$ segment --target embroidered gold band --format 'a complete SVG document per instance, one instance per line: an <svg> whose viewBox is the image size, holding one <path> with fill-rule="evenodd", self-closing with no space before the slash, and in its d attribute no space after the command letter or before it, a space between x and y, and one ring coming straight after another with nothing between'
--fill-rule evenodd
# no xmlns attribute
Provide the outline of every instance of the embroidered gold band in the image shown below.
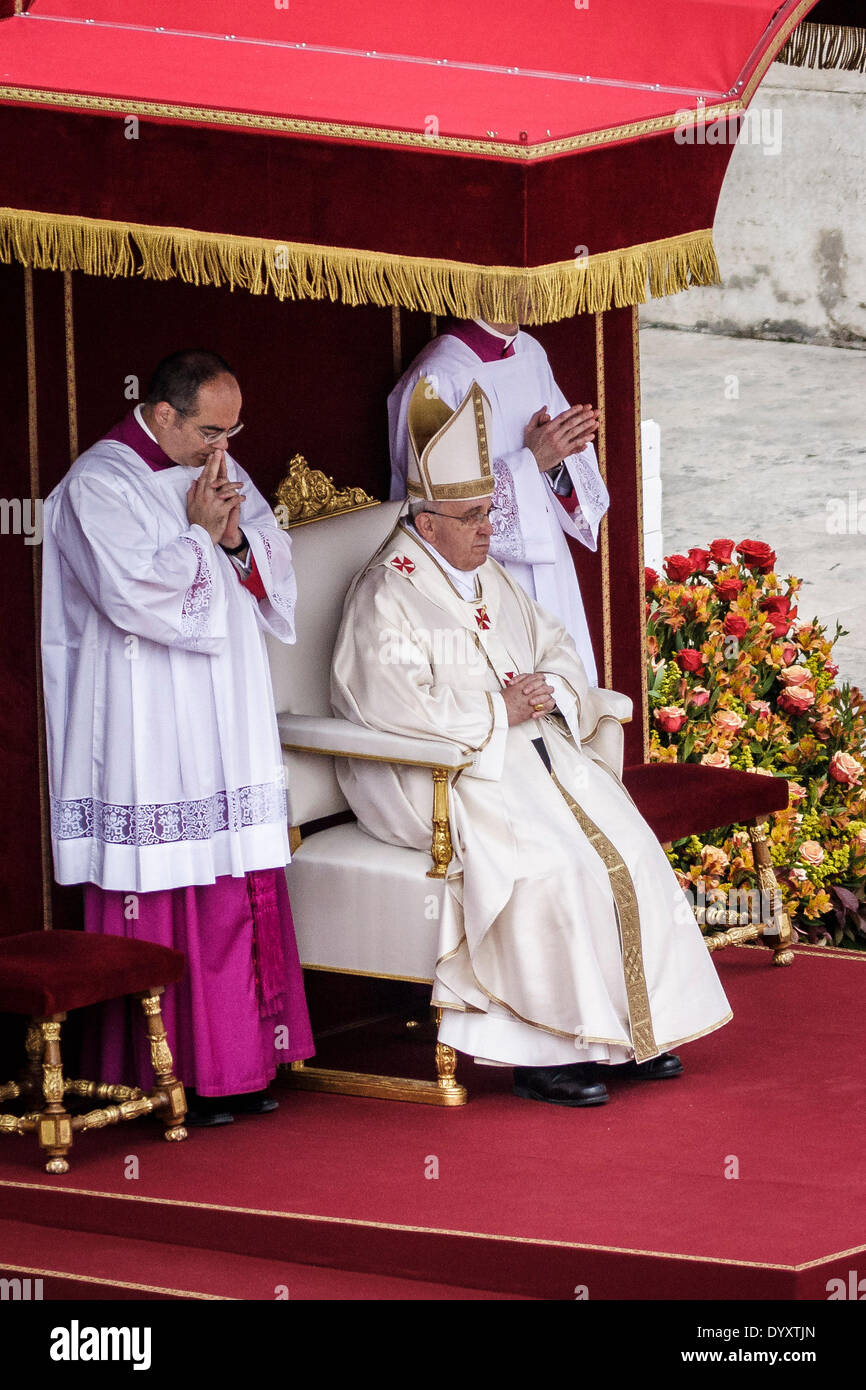
<svg viewBox="0 0 866 1390"><path fill-rule="evenodd" d="M632 1042L636 1061L640 1062L657 1055L659 1051L654 1036L643 962L640 923L636 891L629 871L618 850L561 784L552 772L552 779L565 800L580 827L607 868L620 925L624 978L627 996Z"/></svg>

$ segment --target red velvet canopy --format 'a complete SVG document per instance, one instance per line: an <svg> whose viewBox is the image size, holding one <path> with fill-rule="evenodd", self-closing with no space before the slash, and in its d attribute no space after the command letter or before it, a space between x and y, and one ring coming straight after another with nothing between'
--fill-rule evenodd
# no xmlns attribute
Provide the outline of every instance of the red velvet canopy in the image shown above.
<svg viewBox="0 0 866 1390"><path fill-rule="evenodd" d="M537 0L507 10L489 0L470 5L448 0L417 6L386 0L354 9L334 0L295 0L252 7L233 0L35 0L0 25L0 138L4 144L0 206L31 216L0 215L6 253L37 265L129 274L140 257L146 273L300 295L463 313L479 307L502 319L518 307L529 324L644 300L648 273L653 294L717 278L710 226L741 113L774 55L816 0L618 0L616 6ZM146 159L131 159L132 118L150 121Z"/></svg>
<svg viewBox="0 0 866 1390"><path fill-rule="evenodd" d="M272 492L296 450L336 479L386 497L388 470L384 401L396 375L436 328L434 316L446 311L533 323L566 395L602 408L598 456L613 500L595 555L578 546L575 557L603 683L633 695L636 721L628 728L627 761L641 762L646 734L637 302L717 277L710 228L740 114L770 62L815 0L618 0L613 4L536 0L523 3L381 0L354 8L328 0L253 5L224 0L0 0L0 263L0 416L4 424L3 493L8 500L45 497L74 456L125 414L158 357L182 345L206 344L225 354L241 380L247 426L238 455L265 493ZM38 672L39 549L2 530L6 640L0 649L0 742L8 793L0 801L0 934L38 928L53 908L57 925L73 925L77 906L66 889L52 893Z"/></svg>

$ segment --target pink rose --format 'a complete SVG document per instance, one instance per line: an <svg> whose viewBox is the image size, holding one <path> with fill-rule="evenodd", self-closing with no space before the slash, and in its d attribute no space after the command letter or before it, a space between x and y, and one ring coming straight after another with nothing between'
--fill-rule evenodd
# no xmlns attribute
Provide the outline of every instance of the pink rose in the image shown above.
<svg viewBox="0 0 866 1390"><path fill-rule="evenodd" d="M805 685L812 680L812 674L807 667L801 666L789 666L780 671L779 678L785 686L789 687Z"/></svg>
<svg viewBox="0 0 866 1390"><path fill-rule="evenodd" d="M771 706L767 701L759 699L754 699L748 702L748 709L760 718L768 718L771 713Z"/></svg>
<svg viewBox="0 0 866 1390"><path fill-rule="evenodd" d="M781 692L778 702L780 708L791 714L803 714L815 701L815 694L804 685L787 688Z"/></svg>
<svg viewBox="0 0 866 1390"><path fill-rule="evenodd" d="M784 644L782 651L782 659L786 666L789 666L794 660L797 654L796 646L789 642Z"/></svg>
<svg viewBox="0 0 866 1390"><path fill-rule="evenodd" d="M677 706L666 706L660 708L656 713L655 718L661 729L669 733L678 733L685 723L687 718L685 710Z"/></svg>
<svg viewBox="0 0 866 1390"><path fill-rule="evenodd" d="M703 687L697 686L690 691L687 698L689 703L693 704L697 707L703 707L708 703L710 696L709 690Z"/></svg>
<svg viewBox="0 0 866 1390"><path fill-rule="evenodd" d="M838 750L830 760L829 773L836 781L844 785L855 785L860 779L864 770L863 766L859 761L849 754Z"/></svg>
<svg viewBox="0 0 866 1390"><path fill-rule="evenodd" d="M836 676L840 670L838 666L835 662L829 661L825 663L825 671L832 676Z"/></svg>
<svg viewBox="0 0 866 1390"><path fill-rule="evenodd" d="M800 801L806 798L808 794L805 788L796 783L789 780L788 784L789 792L789 800Z"/></svg>
<svg viewBox="0 0 866 1390"><path fill-rule="evenodd" d="M729 857L723 849L709 845L703 845L701 852L701 862L703 871L709 876L719 877L729 864Z"/></svg>
<svg viewBox="0 0 866 1390"><path fill-rule="evenodd" d="M800 857L808 864L814 866L820 865L824 859L824 852L820 844L813 840L805 840L800 847Z"/></svg>
<svg viewBox="0 0 866 1390"><path fill-rule="evenodd" d="M702 765L713 767L730 767L730 756L725 752L716 751L704 754L700 760Z"/></svg>
<svg viewBox="0 0 866 1390"><path fill-rule="evenodd" d="M713 720L717 727L725 732L734 733L744 726L746 721L738 714L734 710L723 709L716 712L713 718Z"/></svg>

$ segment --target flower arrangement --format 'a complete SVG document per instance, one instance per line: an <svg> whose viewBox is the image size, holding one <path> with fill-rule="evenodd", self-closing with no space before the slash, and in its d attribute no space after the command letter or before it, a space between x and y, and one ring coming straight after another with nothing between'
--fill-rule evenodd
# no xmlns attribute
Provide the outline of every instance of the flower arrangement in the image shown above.
<svg viewBox="0 0 866 1390"><path fill-rule="evenodd" d="M838 624L832 639L817 621L799 622L796 601L802 581L790 576L781 582L775 573L776 553L761 541L717 539L708 546L665 558L665 578L646 570L651 760L693 762L788 778L791 792L789 809L776 815L770 833L770 852L791 921L798 935L812 942L866 949L866 701L856 687L836 686L832 647L843 631ZM736 890L747 883L753 869L750 842L744 828L733 826L675 843L668 855L684 889L702 880L706 889Z"/></svg>

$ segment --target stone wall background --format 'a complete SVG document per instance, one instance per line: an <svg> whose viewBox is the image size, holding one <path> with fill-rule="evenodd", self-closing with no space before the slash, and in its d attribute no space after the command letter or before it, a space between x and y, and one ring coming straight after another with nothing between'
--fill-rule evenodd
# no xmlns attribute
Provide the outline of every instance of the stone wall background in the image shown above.
<svg viewBox="0 0 866 1390"><path fill-rule="evenodd" d="M751 106L749 122L732 155L716 214L714 237L724 285L698 288L641 306L641 324L741 336L863 349L866 345L866 74L772 64Z"/></svg>

